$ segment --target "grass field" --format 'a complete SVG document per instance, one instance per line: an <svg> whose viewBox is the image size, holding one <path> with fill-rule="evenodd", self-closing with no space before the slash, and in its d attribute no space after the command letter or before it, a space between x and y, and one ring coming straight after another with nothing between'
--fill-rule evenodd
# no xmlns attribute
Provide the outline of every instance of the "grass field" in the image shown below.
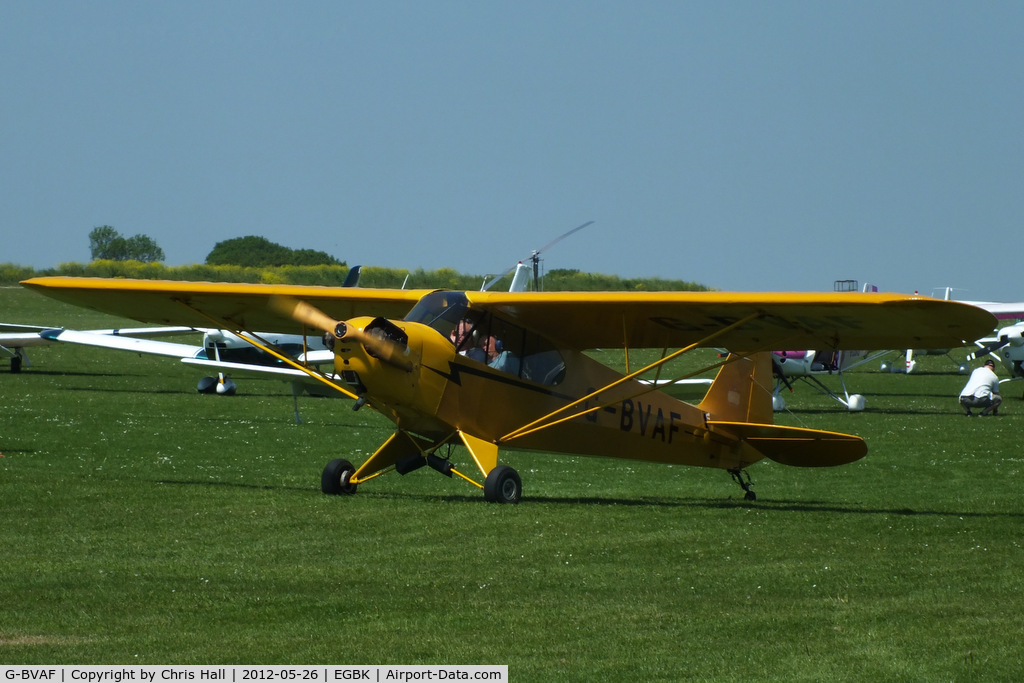
<svg viewBox="0 0 1024 683"><path fill-rule="evenodd" d="M800 471L765 461L749 469L759 498L750 504L725 472L515 452L505 456L524 478L524 502L517 506L487 505L475 489L426 469L367 482L353 498L324 497L319 491L320 470L334 456L359 461L387 437L390 424L367 409L354 414L346 401L302 400L303 425L294 424L290 391L277 381L239 379L239 395L229 398L195 394L198 372L168 360L60 345L30 352L32 367L17 375L1 373L0 454L0 664L270 664L507 664L514 680L833 679L876 680L1015 680L1024 656L1022 449L1024 410L1020 384L1008 390L1000 418L961 418L955 397L964 381L944 359L928 358L922 376L883 375L871 368L847 377L869 406L856 415L800 386L779 423L857 433L867 439L871 452L859 463L839 468ZM86 328L125 324L16 289L0 289L0 321Z"/></svg>

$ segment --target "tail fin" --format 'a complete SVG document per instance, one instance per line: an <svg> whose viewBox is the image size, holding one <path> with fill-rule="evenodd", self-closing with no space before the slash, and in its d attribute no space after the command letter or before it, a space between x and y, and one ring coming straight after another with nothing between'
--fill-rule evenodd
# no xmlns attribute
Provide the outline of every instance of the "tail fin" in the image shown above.
<svg viewBox="0 0 1024 683"><path fill-rule="evenodd" d="M711 387L698 407L715 421L742 422L761 424L773 424L772 393L773 378L771 360L768 351L743 356L730 354L725 365L721 368Z"/></svg>
<svg viewBox="0 0 1024 683"><path fill-rule="evenodd" d="M357 287L359 282L361 271L361 265L356 265L350 269L341 287Z"/></svg>
<svg viewBox="0 0 1024 683"><path fill-rule="evenodd" d="M509 292L526 292L530 276L530 268L521 262L519 262L516 267L512 282L509 289Z"/></svg>

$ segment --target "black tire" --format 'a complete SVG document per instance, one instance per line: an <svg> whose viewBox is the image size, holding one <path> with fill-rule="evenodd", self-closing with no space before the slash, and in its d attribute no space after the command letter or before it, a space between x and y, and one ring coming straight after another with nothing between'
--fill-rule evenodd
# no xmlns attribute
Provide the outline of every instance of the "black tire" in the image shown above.
<svg viewBox="0 0 1024 683"><path fill-rule="evenodd" d="M521 480L515 469L505 465L498 465L486 476L484 487L484 495L486 501L504 504L515 504L520 501L522 494L522 485Z"/></svg>
<svg viewBox="0 0 1024 683"><path fill-rule="evenodd" d="M356 492L357 485L349 482L351 477L355 472L355 468L350 461L343 459L336 459L329 462L325 467L322 474L321 487L323 493L329 495L350 495Z"/></svg>

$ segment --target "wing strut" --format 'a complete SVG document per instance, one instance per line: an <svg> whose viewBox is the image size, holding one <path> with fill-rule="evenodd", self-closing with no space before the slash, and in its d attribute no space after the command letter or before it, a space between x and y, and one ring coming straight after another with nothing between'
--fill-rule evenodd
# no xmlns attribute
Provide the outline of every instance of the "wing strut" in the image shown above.
<svg viewBox="0 0 1024 683"><path fill-rule="evenodd" d="M498 443L510 441L598 410L605 406L595 406L555 420L554 417L577 407L600 394L633 379L678 357L698 347L705 346L714 339L761 316L763 313L757 312L749 315L733 323L694 343L680 349L636 371L627 374L604 387L594 391L547 414L502 437ZM711 368L704 368L679 378L675 381L706 371ZM729 361L723 361L710 367L717 367ZM640 393L646 393L655 389L653 387Z"/></svg>

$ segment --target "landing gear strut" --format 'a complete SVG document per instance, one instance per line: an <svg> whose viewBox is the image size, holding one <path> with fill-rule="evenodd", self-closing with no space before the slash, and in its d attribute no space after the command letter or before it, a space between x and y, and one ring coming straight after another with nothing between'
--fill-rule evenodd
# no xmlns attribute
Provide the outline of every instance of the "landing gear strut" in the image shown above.
<svg viewBox="0 0 1024 683"><path fill-rule="evenodd" d="M744 499L748 501L756 501L756 495L752 488L752 483L749 474L744 470L730 470L731 477L742 487L745 492Z"/></svg>

